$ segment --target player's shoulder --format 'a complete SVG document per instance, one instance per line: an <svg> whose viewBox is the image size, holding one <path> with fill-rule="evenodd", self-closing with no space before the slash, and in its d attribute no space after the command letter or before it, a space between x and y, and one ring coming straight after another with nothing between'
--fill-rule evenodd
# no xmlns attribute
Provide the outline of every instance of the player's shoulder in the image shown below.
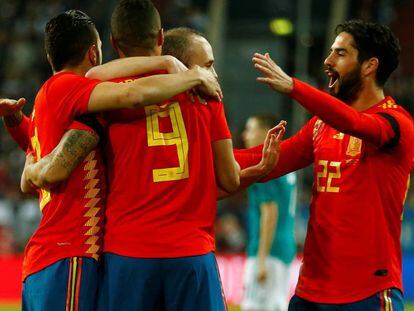
<svg viewBox="0 0 414 311"><path fill-rule="evenodd" d="M370 110L370 113L378 114L382 116L392 123L398 123L399 126L404 128L409 129L410 132L414 131L413 118L410 113L405 110L402 106L397 104L394 99L388 96L382 101Z"/></svg>
<svg viewBox="0 0 414 311"><path fill-rule="evenodd" d="M205 99L195 95L189 92L184 92L178 95L174 97L173 96L173 100L179 101L181 103L191 104L196 106L214 110L215 109L220 109L223 107L223 103L220 101L215 100L211 99Z"/></svg>
<svg viewBox="0 0 414 311"><path fill-rule="evenodd" d="M68 90L79 85L80 84L84 84L95 80L87 78L83 76L70 72L62 72L57 74L56 74L47 80L44 85L47 91L54 91L58 93L58 94L63 93Z"/></svg>
<svg viewBox="0 0 414 311"><path fill-rule="evenodd" d="M376 105L372 111L372 113L386 114L399 116L400 115L411 120L413 119L412 117L401 105L397 104L393 98L389 96L388 96L382 101Z"/></svg>

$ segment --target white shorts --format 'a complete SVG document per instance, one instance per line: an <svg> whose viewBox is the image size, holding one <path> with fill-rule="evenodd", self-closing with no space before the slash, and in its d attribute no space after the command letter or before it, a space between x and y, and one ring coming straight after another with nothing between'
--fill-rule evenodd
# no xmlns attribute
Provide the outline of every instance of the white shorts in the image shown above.
<svg viewBox="0 0 414 311"><path fill-rule="evenodd" d="M243 310L254 311L285 311L288 309L288 305L290 266L275 258L268 257L266 261L267 269L267 278L265 283L259 284L257 281L257 257L249 257L246 262L246 265L244 277L244 297L241 306Z"/></svg>

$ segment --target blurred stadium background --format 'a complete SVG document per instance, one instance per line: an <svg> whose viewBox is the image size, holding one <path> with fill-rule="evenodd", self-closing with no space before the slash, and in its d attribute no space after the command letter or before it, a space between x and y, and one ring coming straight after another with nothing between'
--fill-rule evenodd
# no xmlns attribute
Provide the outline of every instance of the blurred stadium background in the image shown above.
<svg viewBox="0 0 414 311"><path fill-rule="evenodd" d="M387 86L388 92L413 113L414 79L414 42L412 32L414 28L414 0L176 0L153 0L162 15L164 29L180 26L192 27L206 33L213 47L216 59L216 66L224 92L227 117L233 134L236 147L242 147L240 135L246 120L252 113L273 113L288 121L290 134L300 127L308 117L305 111L287 99L272 92L254 81L257 75L250 61L254 51L269 52L280 65L290 73L323 88L328 84L322 68L324 58L331 44L334 26L345 19L359 18L388 24L399 36L402 48L401 65ZM0 97L26 97L31 104L39 87L51 73L43 48L43 29L49 18L67 9L76 8L85 11L96 21L103 42L104 60L115 58L109 43L109 19L116 0L83 1L79 0L0 0ZM2 126L0 130L0 310L17 310L19 305L21 256L26 242L36 227L40 216L36 201L21 194L19 190L19 181L24 161L24 155L9 137ZM246 207L246 194L240 194L219 203L216 227L219 262L227 298L232 306L237 306L242 296L242 276L246 235L245 213ZM414 191L410 190L406 204L402 235L405 293L408 309L412 310L409 305L414 303ZM296 222L296 233L299 255L305 237L312 177L310 170L299 173L300 180ZM25 109L26 114L31 111L30 103Z"/></svg>

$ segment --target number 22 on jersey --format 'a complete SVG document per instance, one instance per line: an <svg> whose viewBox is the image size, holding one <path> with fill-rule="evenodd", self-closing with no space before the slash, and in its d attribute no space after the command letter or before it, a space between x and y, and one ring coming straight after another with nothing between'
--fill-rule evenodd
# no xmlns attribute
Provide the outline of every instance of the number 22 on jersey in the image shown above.
<svg viewBox="0 0 414 311"><path fill-rule="evenodd" d="M341 178L341 172L340 168L341 162L330 161L326 160L320 160L318 161L317 184L317 192L331 192L336 193L340 191L340 187L332 186L332 180ZM326 183L324 184L321 179L326 179ZM321 170L318 169L321 168Z"/></svg>
<svg viewBox="0 0 414 311"><path fill-rule="evenodd" d="M186 129L180 106L177 101L166 106L153 105L145 107L146 116L147 138L148 147L163 146L176 146L179 164L179 167L173 167L157 169L153 169L153 182L173 181L189 178L188 153L188 149L189 149ZM164 133L160 131L160 118L166 118L170 118L172 130L171 132Z"/></svg>

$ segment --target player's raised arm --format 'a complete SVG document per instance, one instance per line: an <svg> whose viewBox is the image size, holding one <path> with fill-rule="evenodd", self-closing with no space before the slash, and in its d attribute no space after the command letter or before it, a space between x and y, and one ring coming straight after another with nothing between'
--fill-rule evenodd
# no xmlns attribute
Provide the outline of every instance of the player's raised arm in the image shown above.
<svg viewBox="0 0 414 311"><path fill-rule="evenodd" d="M21 98L17 100L11 99L0 99L0 115L2 116L7 130L15 142L19 145L22 150L26 151L30 143L29 132L28 132L30 120L23 114L21 110L26 103L25 98Z"/></svg>
<svg viewBox="0 0 414 311"><path fill-rule="evenodd" d="M31 184L41 188L50 188L55 184L63 181L67 179L73 171L98 144L100 138L95 132L83 129L70 129L65 134L59 143L52 152L42 158L38 162L34 162L29 159L26 163L22 176L22 180L21 184L23 193L31 188L23 185ZM33 157L30 153L27 157Z"/></svg>
<svg viewBox="0 0 414 311"><path fill-rule="evenodd" d="M265 76L257 78L257 80L268 85L274 90L283 94L287 94L298 102L309 111L334 128L339 131L368 141L378 146L382 146L388 143L398 134L393 127L392 122L388 119L393 117L389 117L379 114L369 114L357 111L342 101L305 83L290 77L270 58L269 54L263 55L256 52L253 58L254 66Z"/></svg>
<svg viewBox="0 0 414 311"><path fill-rule="evenodd" d="M221 101L222 95L221 90L216 78L210 71L195 65L191 70L174 74L168 74L152 76L138 79L128 83L121 83L103 82L98 84L93 90L90 97L88 107L88 112L96 112L124 108L136 108L158 103L168 99L178 94L198 86L203 86L204 94Z"/></svg>
<svg viewBox="0 0 414 311"><path fill-rule="evenodd" d="M134 57L120 58L92 68L86 73L86 77L105 81L113 79L141 75L147 73L164 70L171 74L189 70L185 65L173 56L165 55L166 56Z"/></svg>

